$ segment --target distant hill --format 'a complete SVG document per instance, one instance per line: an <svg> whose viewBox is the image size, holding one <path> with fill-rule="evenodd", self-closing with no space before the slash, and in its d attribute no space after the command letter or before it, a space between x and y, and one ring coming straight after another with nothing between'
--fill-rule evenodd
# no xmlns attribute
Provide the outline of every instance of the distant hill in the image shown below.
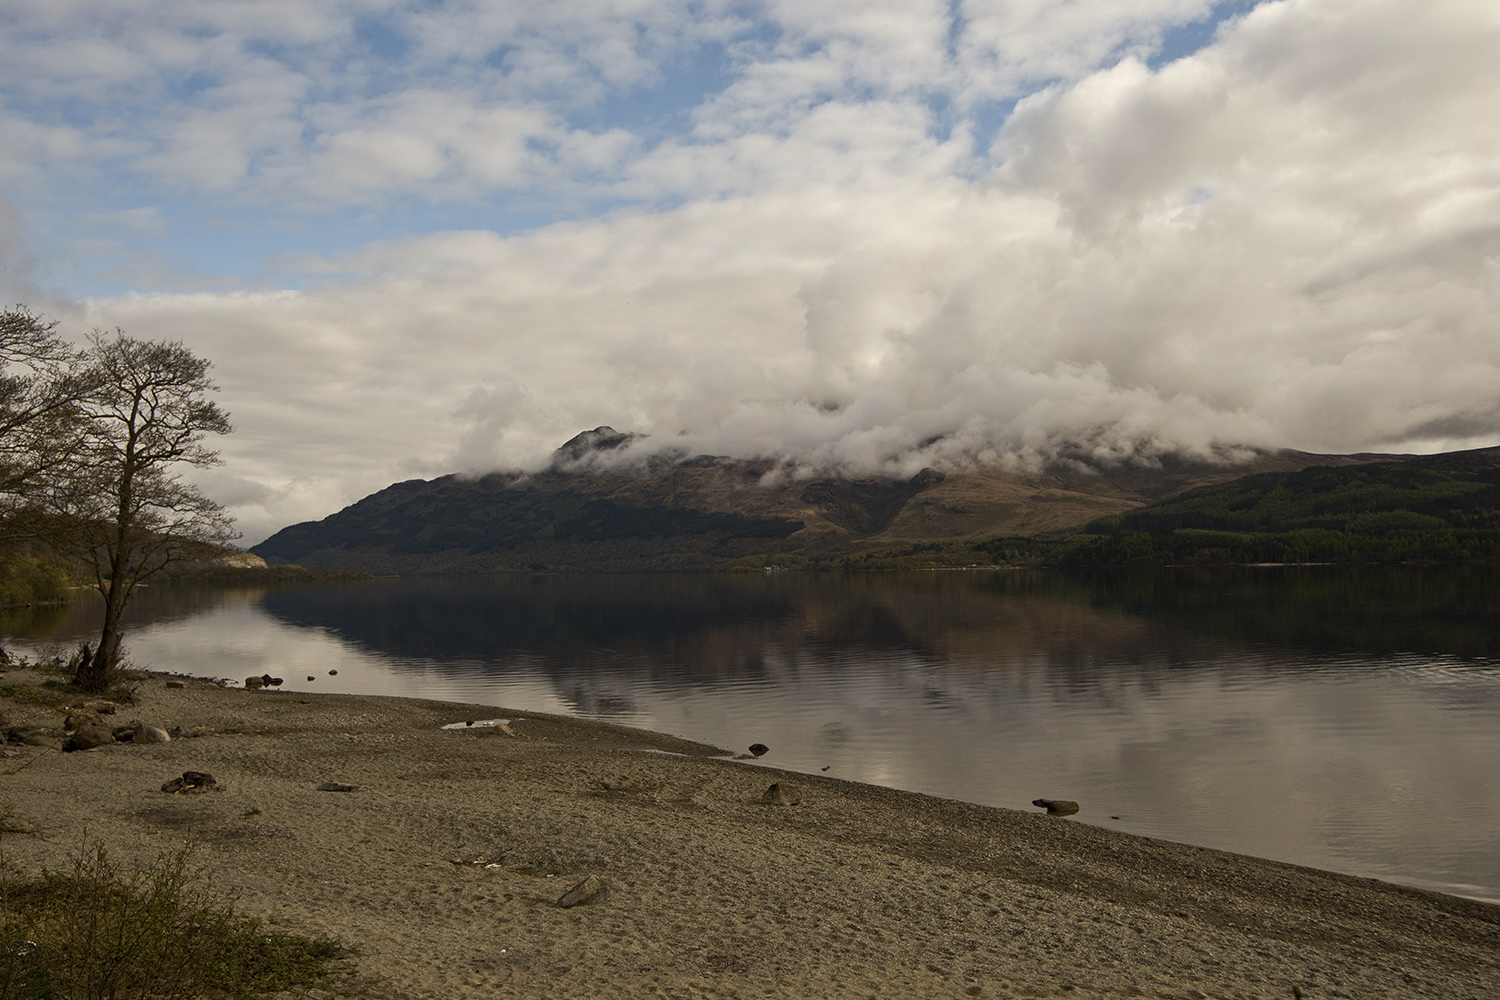
<svg viewBox="0 0 1500 1000"><path fill-rule="evenodd" d="M664 568L829 564L884 558L883 554L943 551L947 562L974 561L973 545L997 536L1030 537L1074 528L1194 489L1231 482L1250 474L1295 472L1313 465L1348 465L1390 456L1319 456L1287 451L1259 453L1247 464L1233 466L1192 459L1166 459L1154 467L1070 468L1034 473L924 471L907 480L829 477L801 480L777 476L775 463L740 461L714 456L653 460L645 469L601 472L588 460L626 446L635 436L602 427L580 434L559 448L548 471L529 475L495 473L477 479L454 476L397 483L317 522L289 526L250 550L271 564L382 573Z"/></svg>
<svg viewBox="0 0 1500 1000"><path fill-rule="evenodd" d="M984 546L992 550L1025 551L1029 558L1056 565L1202 564L1207 563L1454 561L1500 558L1500 447L1341 466L1316 466L1293 472L1248 475L1230 483L1190 490L1173 499L1096 519L1071 537L1042 540L993 540Z"/></svg>

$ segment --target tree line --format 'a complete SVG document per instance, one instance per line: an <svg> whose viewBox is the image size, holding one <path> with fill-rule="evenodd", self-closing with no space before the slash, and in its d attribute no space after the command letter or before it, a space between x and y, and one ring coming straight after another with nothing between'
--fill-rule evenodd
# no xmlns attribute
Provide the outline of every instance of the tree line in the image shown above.
<svg viewBox="0 0 1500 1000"><path fill-rule="evenodd" d="M218 389L209 375L211 364L175 341L154 341L95 330L80 347L59 336L56 326L20 305L0 312L0 525L11 556L39 551L87 577L104 600L104 621L96 643L80 648L73 681L89 692L104 691L119 665L122 615L137 586L175 561L216 554L237 535L225 509L181 477L183 470L220 465L220 456L203 442L232 430L228 416L209 396Z"/></svg>

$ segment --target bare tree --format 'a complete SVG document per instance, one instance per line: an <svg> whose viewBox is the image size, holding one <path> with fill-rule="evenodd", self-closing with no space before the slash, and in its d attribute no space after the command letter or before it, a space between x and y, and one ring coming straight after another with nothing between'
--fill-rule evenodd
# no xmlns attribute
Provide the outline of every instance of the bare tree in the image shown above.
<svg viewBox="0 0 1500 1000"><path fill-rule="evenodd" d="M89 390L80 403L86 429L74 456L50 490L51 540L93 568L94 582L106 605L97 650L82 657L73 680L87 691L103 691L118 664L123 612L137 585L175 560L215 551L237 536L225 509L179 477L182 469L220 465L219 453L204 446L205 436L226 434L232 429L227 415L207 396L218 389L209 376L210 365L178 342L142 341L117 332L111 336L96 331L86 351Z"/></svg>
<svg viewBox="0 0 1500 1000"><path fill-rule="evenodd" d="M55 334L56 323L44 322L22 305L0 311L0 511L13 522L59 468L65 466L81 447L86 425L78 406L92 388L91 375L79 352Z"/></svg>

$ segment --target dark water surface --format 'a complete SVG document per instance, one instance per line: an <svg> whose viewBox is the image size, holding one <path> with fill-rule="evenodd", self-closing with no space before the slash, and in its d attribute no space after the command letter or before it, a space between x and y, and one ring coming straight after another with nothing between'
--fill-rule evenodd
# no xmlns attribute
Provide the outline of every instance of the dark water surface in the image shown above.
<svg viewBox="0 0 1500 1000"><path fill-rule="evenodd" d="M764 763L1024 810L1036 796L1081 801L1080 822L1500 901L1500 570L1494 567L1353 569L1326 567L1073 576L1036 572L436 578L272 590L158 588L142 592L131 609L129 655L142 666L210 677L283 676L288 690L411 695L607 719L740 749L755 741L772 746ZM8 645L75 642L95 626L97 606L84 602L0 621Z"/></svg>

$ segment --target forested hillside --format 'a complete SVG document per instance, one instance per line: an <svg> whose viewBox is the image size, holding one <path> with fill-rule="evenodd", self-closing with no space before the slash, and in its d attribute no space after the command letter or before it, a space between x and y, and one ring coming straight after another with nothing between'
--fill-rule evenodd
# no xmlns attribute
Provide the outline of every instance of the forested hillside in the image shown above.
<svg viewBox="0 0 1500 1000"><path fill-rule="evenodd" d="M1176 499L1096 519L1075 536L1034 539L997 539L984 543L983 549L1059 566L1204 563L1453 561L1500 558L1500 449L1487 449L1341 467L1312 467L1296 472L1247 476L1231 484L1191 491Z"/></svg>

